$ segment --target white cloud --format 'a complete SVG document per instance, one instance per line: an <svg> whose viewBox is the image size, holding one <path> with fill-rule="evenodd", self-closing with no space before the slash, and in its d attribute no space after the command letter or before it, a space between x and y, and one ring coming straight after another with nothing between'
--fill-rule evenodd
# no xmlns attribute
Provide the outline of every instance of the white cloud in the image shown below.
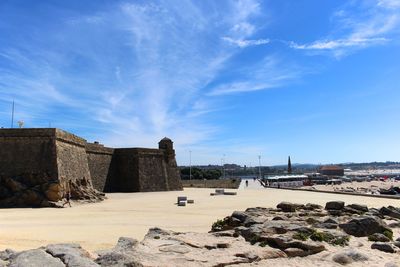
<svg viewBox="0 0 400 267"><path fill-rule="evenodd" d="M36 29L35 35L39 38L15 46L15 54L0 51L4 58L8 57L9 64L19 64L16 68L0 71L0 86L1 100L17 99L20 111L31 116L26 126L46 126L49 121L55 126L85 133L111 146L155 146L160 138L168 135L176 141L177 146L198 143L208 139L220 129L204 118L208 113L225 108L219 103L214 105L204 89L219 73L238 50L226 45L221 36L226 35L243 40L245 45L254 45L267 41L246 40L257 29L251 18L259 12L259 1L249 0L222 2L179 1L179 6L166 1L161 3L151 1L139 2L128 2L108 7L108 11L82 15L71 13L71 18L64 18L64 25L59 24L56 31L53 27Z"/></svg>
<svg viewBox="0 0 400 267"><path fill-rule="evenodd" d="M249 39L249 40L242 39L237 40L229 37L222 37L222 39L241 48L244 48L249 46L253 46L264 45L270 43L270 40L268 39L261 39L253 40Z"/></svg>
<svg viewBox="0 0 400 267"><path fill-rule="evenodd" d="M397 9L400 1L388 0L380 0L371 5L357 1L348 3L341 9L335 12L332 19L335 27L338 29L336 34L331 34L334 36L319 40L306 44L299 44L295 42L290 42L289 46L295 49L318 51L332 51L335 56L339 57L355 49L364 48L375 45L385 44L393 39L400 23L400 14Z"/></svg>
<svg viewBox="0 0 400 267"><path fill-rule="evenodd" d="M293 65L288 62L284 62L275 56L266 56L261 62L249 67L240 70L240 80L235 80L231 82L218 85L213 88L209 93L210 96L216 96L241 93L250 92L269 89L283 86L299 78L305 72L298 67Z"/></svg>

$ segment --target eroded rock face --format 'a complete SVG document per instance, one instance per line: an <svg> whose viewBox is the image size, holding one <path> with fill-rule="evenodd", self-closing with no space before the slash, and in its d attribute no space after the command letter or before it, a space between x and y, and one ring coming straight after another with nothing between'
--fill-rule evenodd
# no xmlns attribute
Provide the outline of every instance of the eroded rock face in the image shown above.
<svg viewBox="0 0 400 267"><path fill-rule="evenodd" d="M267 247L253 246L247 242L241 237L233 237L233 232L231 236L210 233L206 234L194 233L181 233L163 230L159 228L154 228L150 230L141 243L134 241L127 246L119 244L124 241L119 240L118 244L114 249L99 252L99 258L95 261L102 266L223 266L242 263L249 263L266 259L282 257L286 257L286 254L277 249Z"/></svg>
<svg viewBox="0 0 400 267"><path fill-rule="evenodd" d="M88 202L94 202L102 200L106 197L104 194L96 190L91 186L91 182L85 178L74 180L61 180L54 178L48 173L28 173L13 177L7 176L0 176L0 208L25 207L63 207L63 203L68 194L72 200L80 200Z"/></svg>
<svg viewBox="0 0 400 267"><path fill-rule="evenodd" d="M40 266L53 267L65 267L65 266L61 260L53 257L44 251L39 249L33 249L16 254L14 258L10 261L10 263L9 267L36 267Z"/></svg>

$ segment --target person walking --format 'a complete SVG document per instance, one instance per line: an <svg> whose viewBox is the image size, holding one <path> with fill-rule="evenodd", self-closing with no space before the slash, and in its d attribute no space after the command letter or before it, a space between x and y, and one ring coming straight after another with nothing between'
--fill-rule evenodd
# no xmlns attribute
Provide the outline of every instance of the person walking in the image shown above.
<svg viewBox="0 0 400 267"><path fill-rule="evenodd" d="M71 191L70 184L71 183L67 182L66 190L64 190L64 194L65 202L63 203L63 207L68 204L70 208L71 206L72 208L70 200L71 198Z"/></svg>
<svg viewBox="0 0 400 267"><path fill-rule="evenodd" d="M245 181L246 187L248 187L248 180Z"/></svg>

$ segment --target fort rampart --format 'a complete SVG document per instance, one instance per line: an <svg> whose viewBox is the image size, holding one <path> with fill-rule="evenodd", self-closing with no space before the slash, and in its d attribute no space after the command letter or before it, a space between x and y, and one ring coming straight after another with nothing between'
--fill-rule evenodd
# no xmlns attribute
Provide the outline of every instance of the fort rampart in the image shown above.
<svg viewBox="0 0 400 267"><path fill-rule="evenodd" d="M59 129L49 128L39 129L0 129L0 207L45 206L54 206L65 198L80 199L95 201L102 199L104 194L99 192L128 192L181 190L182 188L171 139L165 138L159 142L159 149L136 148L108 148L98 143L89 143L84 139Z"/></svg>

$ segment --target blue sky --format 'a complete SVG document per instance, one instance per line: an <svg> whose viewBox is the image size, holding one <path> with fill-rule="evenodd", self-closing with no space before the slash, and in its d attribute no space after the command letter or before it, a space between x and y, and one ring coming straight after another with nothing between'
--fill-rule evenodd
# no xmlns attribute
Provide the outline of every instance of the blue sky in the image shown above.
<svg viewBox="0 0 400 267"><path fill-rule="evenodd" d="M193 164L220 164L221 161L257 166L259 154L263 165L283 164L290 154L294 163L328 163L400 160L399 122L400 106L400 0L313 0L259 1L255 0L219 1L172 0L168 1L119 1L1 0L0 7L0 126L10 127L12 99L16 102L16 121L23 120L26 127L56 127L70 131L90 141L98 140L109 146L124 147L128 146L155 147L162 137L167 136L173 139L176 147L178 164L188 164L191 150Z"/></svg>

